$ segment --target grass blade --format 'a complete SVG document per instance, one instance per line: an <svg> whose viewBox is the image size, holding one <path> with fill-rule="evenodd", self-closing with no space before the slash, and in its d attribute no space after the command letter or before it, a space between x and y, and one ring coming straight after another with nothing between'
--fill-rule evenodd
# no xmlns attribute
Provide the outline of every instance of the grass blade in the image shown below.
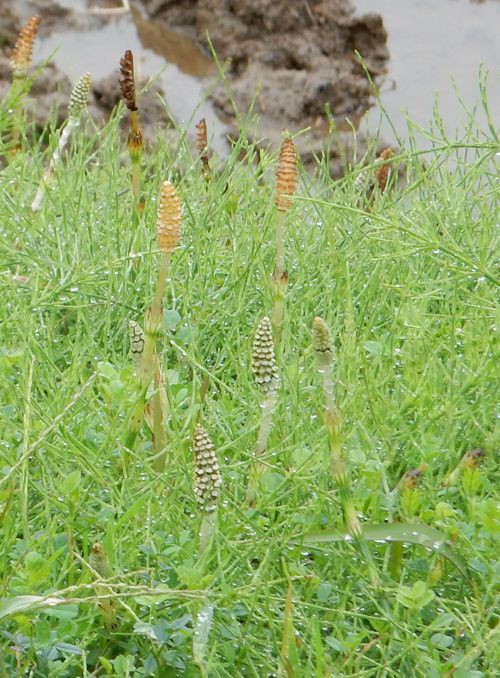
<svg viewBox="0 0 500 678"><path fill-rule="evenodd" d="M383 523L364 527L360 539L368 541L374 541L387 543L398 542L417 544L440 554L452 563L461 573L465 577L469 577L468 567L464 559L448 544L444 535L434 528L424 524L414 523ZM353 540L347 529L341 530L329 530L307 533L303 537L300 543L304 545L315 546L322 544L343 541L349 541Z"/></svg>

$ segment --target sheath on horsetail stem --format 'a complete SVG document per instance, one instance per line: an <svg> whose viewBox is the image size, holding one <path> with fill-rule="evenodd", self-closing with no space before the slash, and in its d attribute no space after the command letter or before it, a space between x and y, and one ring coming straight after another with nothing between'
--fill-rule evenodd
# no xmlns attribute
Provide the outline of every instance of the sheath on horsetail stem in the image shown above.
<svg viewBox="0 0 500 678"><path fill-rule="evenodd" d="M288 277L285 260L286 241L285 228L285 216L292 202L292 198L296 191L297 177L297 156L294 142L286 131L281 146L278 167L276 175L275 202L277 210L276 233L276 263L273 278L273 288L274 306L272 316L272 324L275 331L276 341L280 345L285 309L285 297L288 284Z"/></svg>
<svg viewBox="0 0 500 678"><path fill-rule="evenodd" d="M201 524L199 534L199 556L204 553L211 540L216 524L216 509L222 481L215 449L205 429L198 423L194 430L193 448L195 456L195 471L194 492L197 503L202 512Z"/></svg>
<svg viewBox="0 0 500 678"><path fill-rule="evenodd" d="M73 88L68 105L68 118L60 136L57 148L54 151L52 157L40 183L37 193L31 205L32 211L36 211L40 209L43 201L46 189L52 180L55 168L60 162L62 154L74 129L79 126L81 117L87 103L91 85L91 78L90 73L85 73Z"/></svg>
<svg viewBox="0 0 500 678"><path fill-rule="evenodd" d="M279 378L276 360L271 320L267 317L263 317L258 324L253 342L251 367L258 388L261 394L261 419L255 453L255 462L250 474L247 488L246 501L247 505L254 505L260 480L266 469L262 457L267 450L268 440L272 425L272 420L277 400L277 395L279 387Z"/></svg>

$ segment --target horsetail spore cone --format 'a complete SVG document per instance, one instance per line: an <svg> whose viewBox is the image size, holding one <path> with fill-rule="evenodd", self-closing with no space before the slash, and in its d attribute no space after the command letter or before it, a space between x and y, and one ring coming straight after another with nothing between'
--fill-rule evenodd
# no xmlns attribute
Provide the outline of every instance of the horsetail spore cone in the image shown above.
<svg viewBox="0 0 500 678"><path fill-rule="evenodd" d="M387 148L380 153L377 163L381 165L375 171L375 178L379 189L382 193L385 191L391 169L391 165L388 161L394 156L394 152L391 148Z"/></svg>
<svg viewBox="0 0 500 678"><path fill-rule="evenodd" d="M81 78L72 90L68 106L68 115L70 119L79 120L83 112L87 105L91 84L91 75L87 71Z"/></svg>
<svg viewBox="0 0 500 678"><path fill-rule="evenodd" d="M136 368L140 365L144 348L145 338L144 332L141 326L136 322L130 319L129 324L129 329L130 351L133 364Z"/></svg>
<svg viewBox="0 0 500 678"><path fill-rule="evenodd" d="M157 213L157 242L161 251L165 253L172 253L176 248L180 239L180 202L175 188L169 181L165 181L162 185Z"/></svg>
<svg viewBox="0 0 500 678"><path fill-rule="evenodd" d="M292 202L292 198L296 191L297 177L297 160L295 144L289 135L286 132L281 145L278 168L276 176L276 196L275 198L277 209L284 212L288 210Z"/></svg>
<svg viewBox="0 0 500 678"><path fill-rule="evenodd" d="M194 433L193 446L195 457L195 471L194 492L197 503L202 512L202 517L199 535L199 552L200 556L204 553L211 540L216 524L216 515L217 503L222 483L220 472L215 450L207 432L201 425L197 423Z"/></svg>
<svg viewBox="0 0 500 678"><path fill-rule="evenodd" d="M135 201L134 208L134 215L137 220L138 213L143 207L143 203L141 197L141 179L140 168L143 146L143 134L139 124L139 117L136 96L136 89L133 54L131 50L126 50L123 56L120 60L120 72L121 76L119 82L121 92L124 102L130 113L130 130L128 138L128 147L132 166L131 170L132 184L132 189Z"/></svg>
<svg viewBox="0 0 500 678"><path fill-rule="evenodd" d="M208 434L201 424L195 426L193 447L195 455L195 473L194 492L198 505L203 511L210 512L215 511L222 481L215 449L210 439Z"/></svg>
<svg viewBox="0 0 500 678"><path fill-rule="evenodd" d="M332 368L333 364L334 350L333 341L330 329L324 320L320 316L313 319L312 336L313 347L315 351L317 361L320 368Z"/></svg>
<svg viewBox="0 0 500 678"><path fill-rule="evenodd" d="M12 101L12 145L8 154L14 156L21 148L20 141L22 122L22 105L23 99L29 88L28 71L31 65L34 42L36 37L41 19L39 16L33 16L21 30L18 36L11 55L10 61L13 71L12 83L8 98Z"/></svg>
<svg viewBox="0 0 500 678"><path fill-rule="evenodd" d="M21 29L15 44L10 58L10 62L15 75L24 75L30 67L32 62L32 56L34 43L42 17L36 16L32 16L28 21L26 25Z"/></svg>
<svg viewBox="0 0 500 678"><path fill-rule="evenodd" d="M249 506L254 504L260 480L266 469L262 461L262 456L267 449L269 436L272 425L272 420L277 400L277 394L279 386L279 378L276 361L271 321L267 316L260 320L256 330L252 351L252 370L257 385L261 393L261 419L258 437L255 451L256 463L250 474L247 490L246 502Z"/></svg>
<svg viewBox="0 0 500 678"><path fill-rule="evenodd" d="M256 383L263 394L274 393L277 391L279 383L278 370L277 370L271 320L267 317L263 317L258 324L255 335L252 352L252 370Z"/></svg>
<svg viewBox="0 0 500 678"><path fill-rule="evenodd" d="M85 73L74 87L70 96L68 107L68 118L59 140L57 148L55 149L49 164L40 183L37 193L31 207L33 212L39 210L42 204L46 189L52 179L55 168L59 163L63 152L73 131L80 123L81 116L86 106L91 85L91 76L89 72Z"/></svg>
<svg viewBox="0 0 500 678"><path fill-rule="evenodd" d="M136 98L136 93L134 69L134 62L132 50L126 50L123 57L120 60L120 69L121 77L119 81L122 96L125 104L130 111L137 111Z"/></svg>

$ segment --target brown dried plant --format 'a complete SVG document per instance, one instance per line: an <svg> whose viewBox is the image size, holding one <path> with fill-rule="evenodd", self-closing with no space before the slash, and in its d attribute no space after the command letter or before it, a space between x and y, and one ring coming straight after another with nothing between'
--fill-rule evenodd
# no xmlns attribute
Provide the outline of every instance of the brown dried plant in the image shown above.
<svg viewBox="0 0 500 678"><path fill-rule="evenodd" d="M139 122L139 116L136 98L136 87L134 69L134 60L132 50L126 50L123 56L120 60L120 72L121 76L119 81L121 93L125 104L129 111L130 119L130 130L128 138L128 145L132 166L132 188L135 201L134 211L136 218L138 214L144 207L141 197L141 181L140 166L143 148L143 134Z"/></svg>
<svg viewBox="0 0 500 678"><path fill-rule="evenodd" d="M382 193L386 190L387 183L391 169L391 165L388 161L395 155L393 150L391 148L387 148L381 152L379 156L378 161L382 163L375 171L375 178L379 189Z"/></svg>
<svg viewBox="0 0 500 678"><path fill-rule="evenodd" d="M197 133L196 145L197 143L197 148L202 165L203 175L207 181L210 177L211 173L208 154L208 138L206 121L203 117L196 125Z"/></svg>
<svg viewBox="0 0 500 678"><path fill-rule="evenodd" d="M123 57L120 60L120 69L121 77L119 82L121 91L125 104L130 111L137 111L135 82L133 54L131 50L126 50Z"/></svg>

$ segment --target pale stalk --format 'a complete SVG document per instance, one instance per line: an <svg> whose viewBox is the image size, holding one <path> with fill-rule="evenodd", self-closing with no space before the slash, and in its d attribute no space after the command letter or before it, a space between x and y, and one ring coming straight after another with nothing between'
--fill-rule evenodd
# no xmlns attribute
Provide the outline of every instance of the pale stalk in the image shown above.
<svg viewBox="0 0 500 678"><path fill-rule="evenodd" d="M68 143L71 135L75 129L79 126L80 122L78 118L69 117L59 139L58 145L54 151L48 166L45 171L42 179L40 183L35 197L32 203L31 208L33 212L38 211L41 207L47 188L53 179L55 169L60 162L62 154Z"/></svg>
<svg viewBox="0 0 500 678"><path fill-rule="evenodd" d="M285 299L288 282L288 277L285 266L285 225L286 211L279 210L277 215L276 232L276 266L272 281L274 306L271 318L276 344L280 345L281 341L285 310Z"/></svg>
<svg viewBox="0 0 500 678"><path fill-rule="evenodd" d="M200 558L203 555L210 543L215 532L217 524L217 509L210 512L203 512L201 522L199 533L199 545L198 554Z"/></svg>
<svg viewBox="0 0 500 678"><path fill-rule="evenodd" d="M328 435L330 466L330 470L338 491L346 527L366 561L371 581L374 586L380 586L380 581L374 561L368 548L362 538L362 529L353 500L349 470L342 453L342 422L340 413L335 403L333 373L334 348L330 330L321 318L316 318L313 324L313 344L315 349L318 366L322 379L322 387L325 403L323 416Z"/></svg>
<svg viewBox="0 0 500 678"><path fill-rule="evenodd" d="M165 412L166 398L163 397L163 381L161 369L156 358L156 365L154 373L154 394L152 399L153 421L153 447L155 451L155 469L159 474L164 470L166 459L167 438L165 428Z"/></svg>
<svg viewBox="0 0 500 678"><path fill-rule="evenodd" d="M262 477L266 470L266 465L262 462L262 458L266 451L268 444L268 440L272 426L273 415L277 401L277 392L271 392L263 397L261 404L261 419L258 437L255 452L256 458L254 468L249 479L246 496L246 504L250 506L254 505L257 494L258 487Z"/></svg>
<svg viewBox="0 0 500 678"><path fill-rule="evenodd" d="M20 149L20 131L22 124L22 100L23 92L27 78L27 73L22 71L14 73L12 80L11 88L9 94L15 102L18 97L18 101L14 108L12 116L13 121L12 138L13 145L8 155L13 158Z"/></svg>
<svg viewBox="0 0 500 678"><path fill-rule="evenodd" d="M132 147L131 141L140 133L138 110L130 111L130 128L131 130L129 146L129 151L131 159L131 170L132 188L135 204L135 210L140 211L142 205L141 202L141 167L142 145L137 149Z"/></svg>
<svg viewBox="0 0 500 678"><path fill-rule="evenodd" d="M144 325L144 332L145 336L143 353L140 365L138 369L139 393L130 417L128 431L125 442L126 449L131 451L143 422L147 401L147 393L154 373L157 338L162 318L162 303L167 281L171 256L171 252L162 252L161 263L154 295L151 306L147 312ZM127 453L124 459L126 467L128 463Z"/></svg>
<svg viewBox="0 0 500 678"><path fill-rule="evenodd" d="M213 621L214 604L207 601L193 618L193 642L192 640L194 662L198 665L202 678L209 675L206 664L206 657L210 633Z"/></svg>

